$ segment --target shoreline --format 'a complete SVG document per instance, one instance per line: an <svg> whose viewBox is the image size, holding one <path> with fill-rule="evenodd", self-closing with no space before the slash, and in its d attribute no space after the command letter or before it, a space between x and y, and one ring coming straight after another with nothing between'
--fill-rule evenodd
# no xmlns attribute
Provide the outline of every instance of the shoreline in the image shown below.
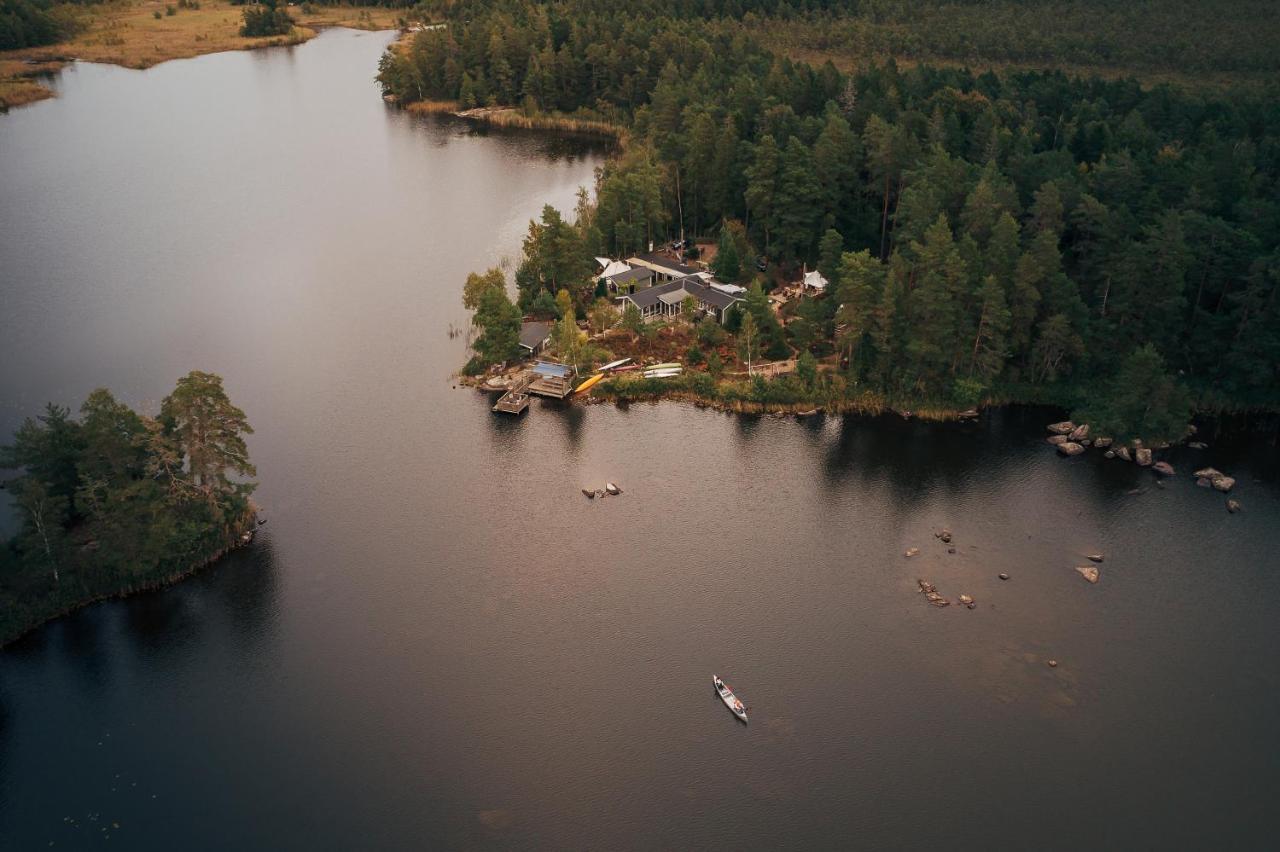
<svg viewBox="0 0 1280 852"><path fill-rule="evenodd" d="M622 147L626 145L627 129L620 125L597 119L580 118L552 113L536 113L528 116L518 108L501 106L461 109L461 104L456 101L416 101L403 105L404 111L432 115L447 115L490 126L531 130L552 131L610 138ZM390 103L396 103L395 99L389 96L383 96Z"/></svg>
<svg viewBox="0 0 1280 852"><path fill-rule="evenodd" d="M304 13L301 6L289 8L295 15L295 26L287 35L244 37L239 34L244 6L234 6L225 0L203 0L198 9L178 8L161 0L124 0L116 3L87 7L80 13L84 27L72 37L53 44L0 51L0 116L10 109L56 97L56 92L41 81L75 61L98 62L142 71L168 61L229 51L291 46L305 43L327 28L340 27L373 31L402 30L404 10L377 6L360 7L350 6L315 7L311 13ZM173 15L165 13L168 8L176 9Z"/></svg>
<svg viewBox="0 0 1280 852"><path fill-rule="evenodd" d="M94 604L111 600L121 600L149 592L158 591L174 585L212 567L231 553L248 546L257 538L257 524L256 506L244 520L248 526L248 533L237 532L213 553L185 568L115 589L89 593L70 602L56 603L51 609L39 613L8 632L0 634L0 652L31 633L49 624ZM248 541L242 537L249 534Z"/></svg>

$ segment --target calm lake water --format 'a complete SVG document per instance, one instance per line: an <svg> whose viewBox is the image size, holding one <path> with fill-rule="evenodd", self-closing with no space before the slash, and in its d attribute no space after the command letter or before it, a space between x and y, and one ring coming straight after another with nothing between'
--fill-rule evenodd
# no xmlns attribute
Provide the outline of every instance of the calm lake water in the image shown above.
<svg viewBox="0 0 1280 852"><path fill-rule="evenodd" d="M1172 453L1180 475L1161 490L1150 472L1094 455L1062 460L1041 442L1052 411L1017 410L941 427L892 419L746 419L678 405L535 407L521 420L495 418L484 395L451 387L449 372L463 361L461 282L466 273L514 256L527 221L548 201L566 210L607 152L591 144L408 116L384 106L371 79L390 35L332 31L301 47L167 63L146 72L80 64L58 77L59 98L0 117L0 434L50 400L76 405L97 385L150 409L188 369L217 371L258 430L250 442L269 524L254 546L172 590L94 607L46 627L0 653L0 847L170 849L665 848L1266 848L1280 783L1279 472L1274 448L1209 435L1210 450ZM1245 511L1235 516L1186 474L1201 462L1233 472ZM739 725L712 694L711 673L725 675L751 706L750 726ZM933 609L916 590L919 577L979 605ZM622 498L586 502L578 490L611 479L627 489ZM1095 587L1072 570L1093 550L1107 554ZM931 534L945 525L955 533L954 556Z"/></svg>

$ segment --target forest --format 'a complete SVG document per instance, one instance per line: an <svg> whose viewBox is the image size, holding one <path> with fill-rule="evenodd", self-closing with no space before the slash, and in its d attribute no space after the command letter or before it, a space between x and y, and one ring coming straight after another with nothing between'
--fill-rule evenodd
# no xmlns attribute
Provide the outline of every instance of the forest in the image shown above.
<svg viewBox="0 0 1280 852"><path fill-rule="evenodd" d="M5 482L22 520L21 531L0 547L0 645L45 620L89 601L159 584L198 568L237 544L253 526L252 483L243 479L256 473L248 458L243 436L252 432L242 411L231 404L217 375L193 371L179 381L154 418L140 415L102 389L94 390L80 407L78 419L65 407L49 404L42 416L27 419L15 434L12 445L0 448L0 468L20 470L20 475Z"/></svg>
<svg viewBox="0 0 1280 852"><path fill-rule="evenodd" d="M792 321L779 331L792 351L839 358L841 381L849 393L872 390L896 401L1039 400L1115 420L1134 376L1165 389L1163 406L1207 410L1280 409L1280 88L1274 83L1209 91L1044 70L973 71L889 61L848 72L791 60L745 27L726 25L724 15L766 6L747 2L639 2L622 9L594 0L493 0L453 4L446 29L423 32L383 57L379 81L394 98L512 106L526 113L588 117L626 127L626 148L599 173L594 198L578 205L576 229L582 241L576 281L517 270L522 309L575 281L578 309L587 308L593 282L582 268L593 254L621 257L666 239L742 236L741 253L767 257L770 271L756 281L764 290L815 266L834 284L831 298L810 301L795 336ZM811 13L838 14L841 3L830 3ZM745 263L737 278L747 284L755 269Z"/></svg>

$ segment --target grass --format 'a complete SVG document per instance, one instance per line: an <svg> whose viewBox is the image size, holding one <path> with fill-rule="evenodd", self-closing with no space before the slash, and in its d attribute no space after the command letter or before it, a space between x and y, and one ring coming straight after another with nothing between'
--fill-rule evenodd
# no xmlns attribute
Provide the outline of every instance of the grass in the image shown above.
<svg viewBox="0 0 1280 852"><path fill-rule="evenodd" d="M409 111L430 114L450 114L495 126L526 129L553 130L563 132L607 136L622 142L625 130L622 126L604 120L553 113L540 113L528 114L519 108L501 106L485 107L463 110L457 101L424 100L412 102L404 107Z"/></svg>
<svg viewBox="0 0 1280 852"><path fill-rule="evenodd" d="M209 53L301 43L315 36L318 30L336 25L372 30L399 28L403 11L377 7L313 7L309 14L300 7L289 7L298 24L289 35L247 39L240 34L243 7L233 6L225 0L202 0L199 9L178 8L175 15L165 15L166 7L175 3L159 0L118 0L82 8L82 29L73 39L53 45L0 52L0 109L28 103L53 94L32 77L56 69L71 59L108 63L141 70L172 59L187 58Z"/></svg>

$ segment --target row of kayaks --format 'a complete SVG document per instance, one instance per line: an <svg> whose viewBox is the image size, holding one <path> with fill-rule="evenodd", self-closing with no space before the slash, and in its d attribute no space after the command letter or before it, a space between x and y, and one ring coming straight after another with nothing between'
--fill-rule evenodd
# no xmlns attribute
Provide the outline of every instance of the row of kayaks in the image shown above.
<svg viewBox="0 0 1280 852"><path fill-rule="evenodd" d="M651 379L672 378L681 375L683 370L683 365L677 362L664 363L645 367L629 364L631 358L624 358L602 366L596 373L585 380L575 388L574 393L579 394L586 393L613 373L619 373L639 370L642 377Z"/></svg>

